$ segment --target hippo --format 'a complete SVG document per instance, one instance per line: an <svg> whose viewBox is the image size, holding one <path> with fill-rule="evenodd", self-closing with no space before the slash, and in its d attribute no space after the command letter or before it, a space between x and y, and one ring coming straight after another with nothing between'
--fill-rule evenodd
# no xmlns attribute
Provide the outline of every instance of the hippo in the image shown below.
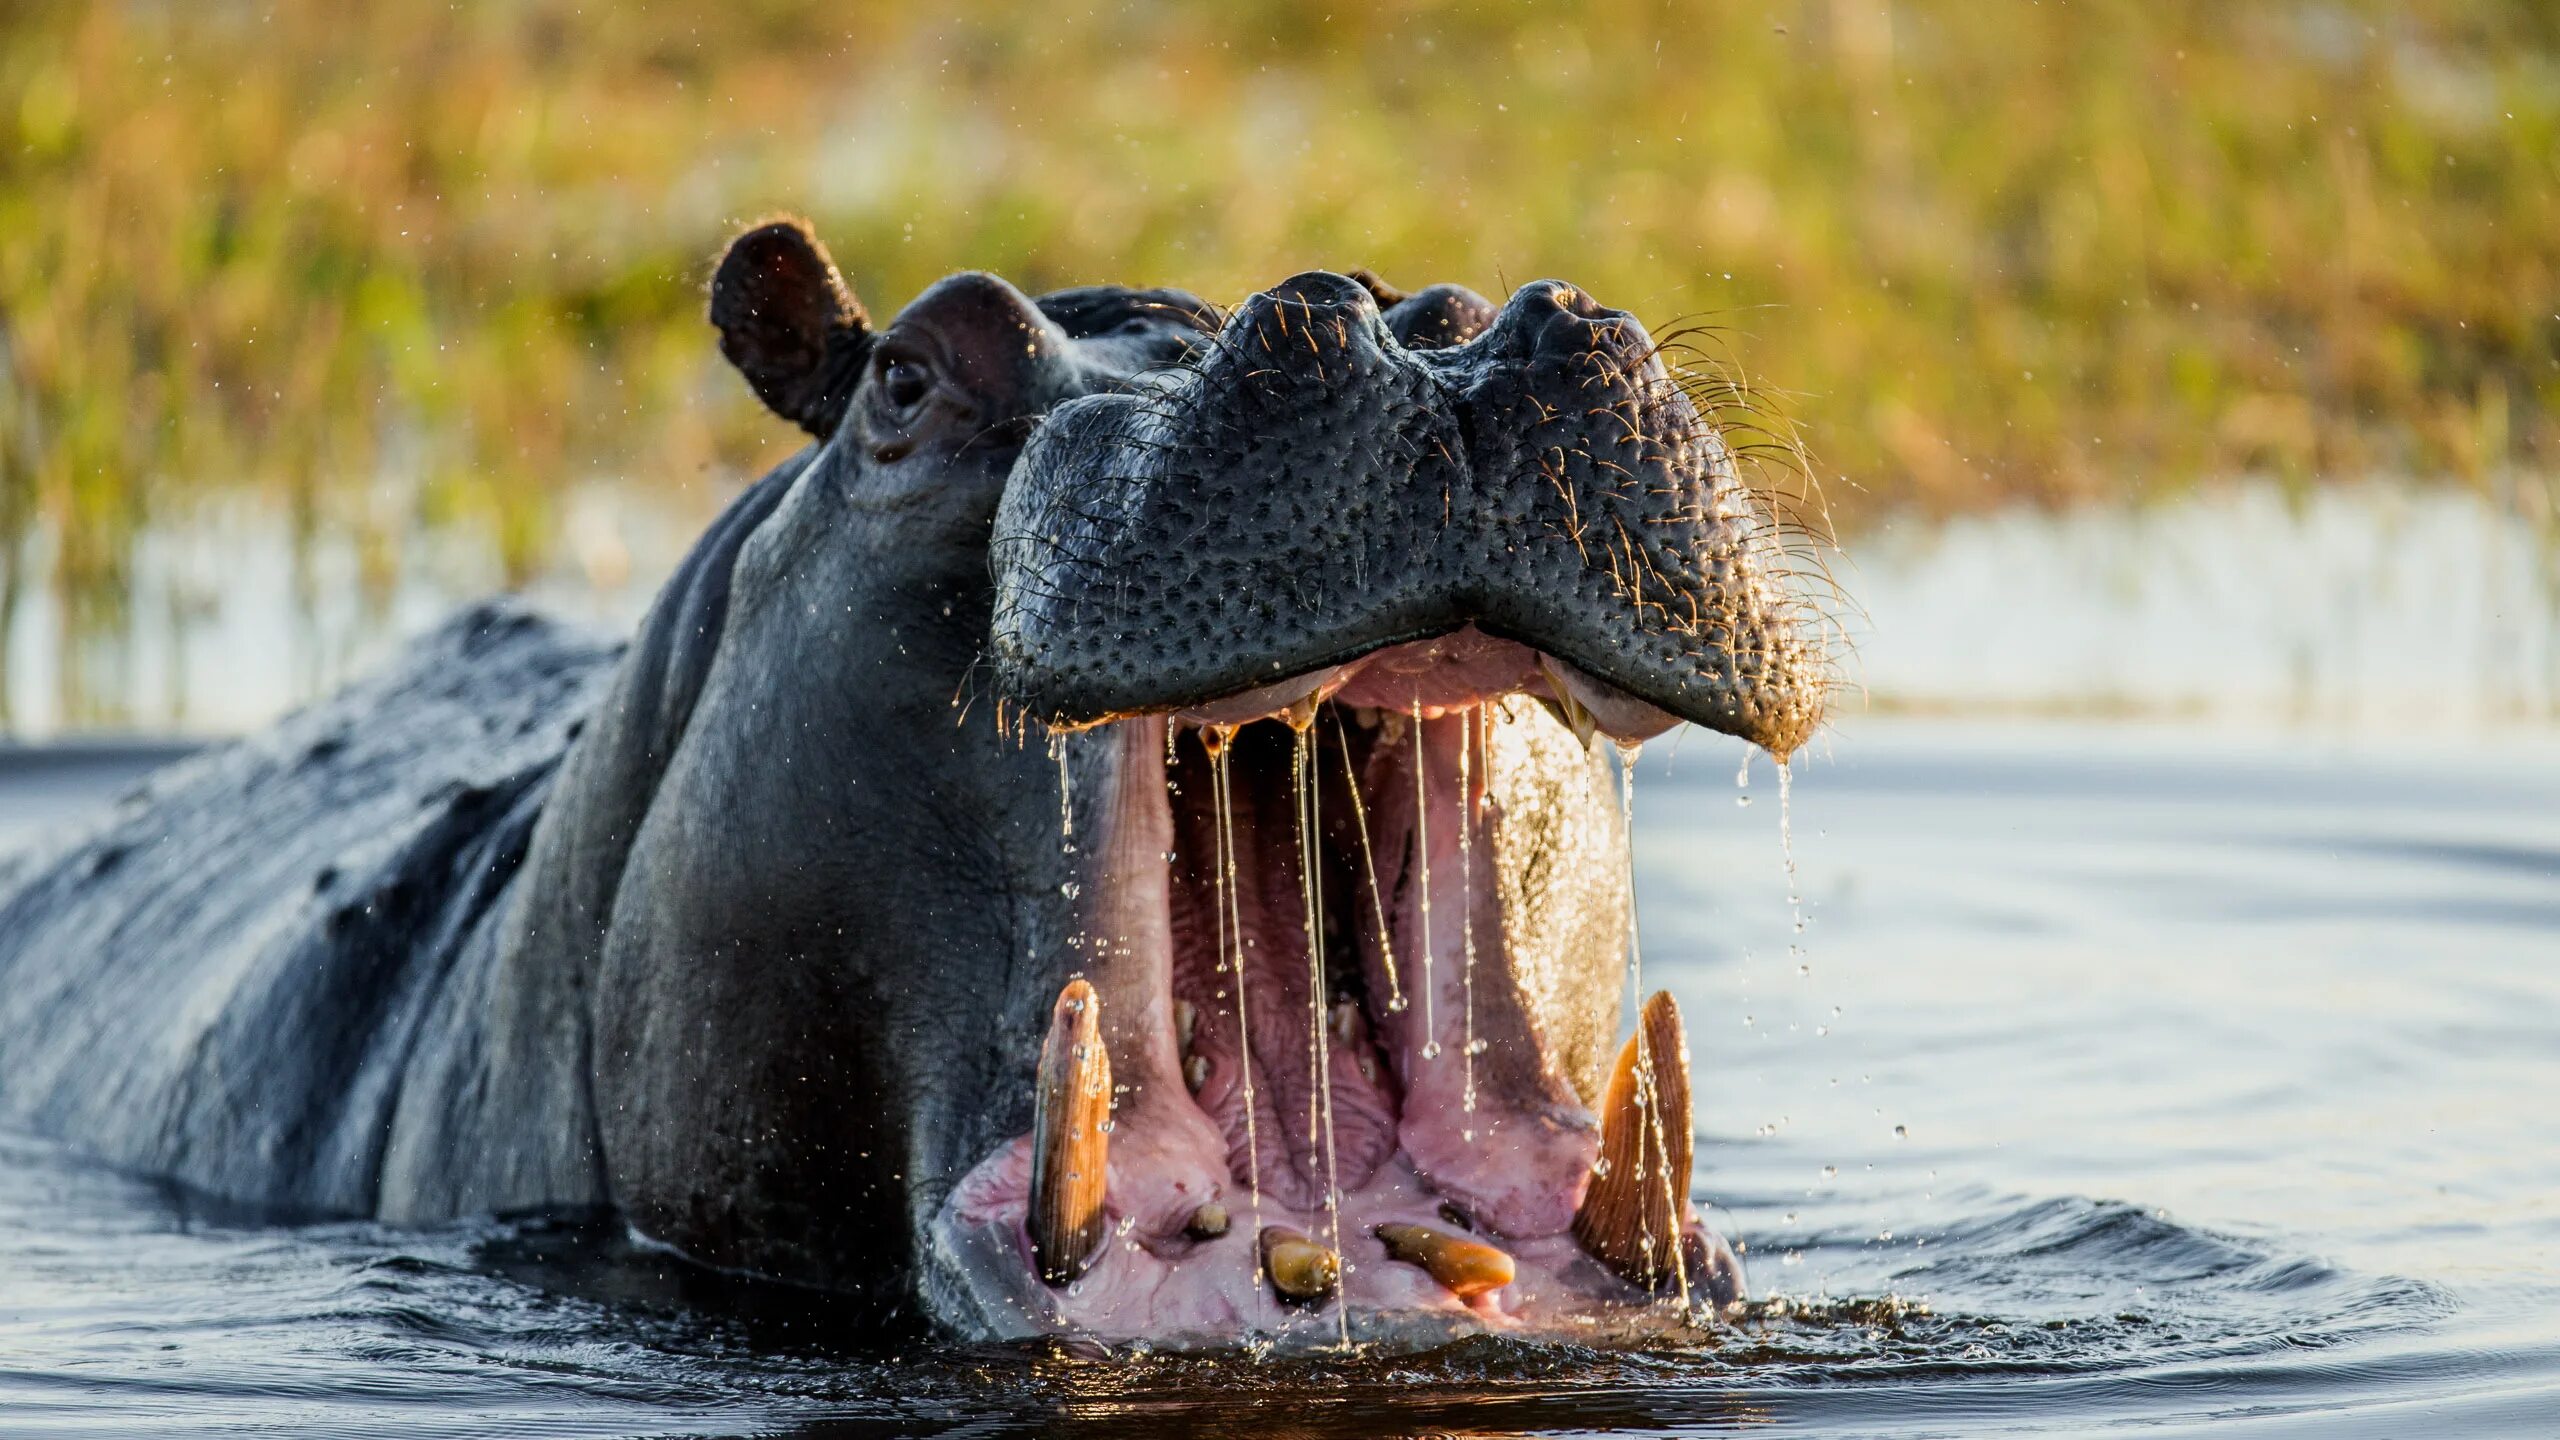
<svg viewBox="0 0 2560 1440"><path fill-rule="evenodd" d="M1223 312L1180 290L1093 286L1030 296L990 273L954 273L876 326L807 225L786 218L736 237L708 285L719 348L765 405L811 442L726 506L621 643L498 600L468 609L341 694L152 776L87 832L0 865L0 1122L285 1218L600 1214L702 1266L772 1278L957 1335L1206 1344L1571 1334L1709 1317L1744 1294L1741 1262L1693 1206L1688 1046L1669 995L1643 996L1624 1044L1633 908L1619 751L1686 721L1789 755L1822 723L1826 657L1769 510L1648 330L1568 283L1538 281L1498 305L1454 284L1403 293L1367 272L1297 274Z"/></svg>

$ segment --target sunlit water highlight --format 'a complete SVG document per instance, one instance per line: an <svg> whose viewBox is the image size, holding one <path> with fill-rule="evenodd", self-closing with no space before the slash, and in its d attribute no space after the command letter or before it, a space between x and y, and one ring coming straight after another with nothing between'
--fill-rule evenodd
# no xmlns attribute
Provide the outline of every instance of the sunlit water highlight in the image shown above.
<svg viewBox="0 0 2560 1440"><path fill-rule="evenodd" d="M1886 1434L2547 1435L2560 1408L2560 1160L2547 1112L2560 1064L2560 742L2513 740L2480 752L2196 728L1866 720L1799 762L1791 799L1807 932L1793 936L1770 810L1732 806L1733 744L1695 733L1647 746L1635 802L1646 982L1678 995L1693 1039L1700 1127L1697 1188L1775 1302L1713 1345L1628 1355L1478 1342L1419 1357L1270 1361L967 1348L845 1331L822 1300L681 1277L607 1233L473 1224L415 1233L357 1224L270 1228L19 1139L0 1149L0 1433L170 1434L269 1427L301 1433L516 1434L1372 1434L1381 1431ZM101 757L85 775L0 769L0 845L97 799L128 769Z"/></svg>

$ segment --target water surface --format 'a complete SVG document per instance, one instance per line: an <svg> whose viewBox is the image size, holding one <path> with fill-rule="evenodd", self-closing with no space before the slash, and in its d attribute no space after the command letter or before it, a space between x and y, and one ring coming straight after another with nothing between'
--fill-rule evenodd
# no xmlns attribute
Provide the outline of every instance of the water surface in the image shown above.
<svg viewBox="0 0 2560 1440"><path fill-rule="evenodd" d="M2560 1073L2560 748L2532 731L2450 743L2346 742L2187 725L1968 724L1855 720L1798 767L1792 821L1807 928L1795 933L1777 841L1777 784L1764 758L1738 805L1735 745L1700 734L1649 748L1637 794L1647 980L1676 990L1691 1021L1699 1100L1699 1193L1747 1249L1759 1312L1707 1345L1631 1356L1478 1342L1423 1356L1249 1360L961 1347L852 1328L821 1298L688 1276L601 1226L476 1222L416 1233L351 1222L279 1227L19 1137L0 1140L0 1434L805 1434L1633 1434L2543 1436L2560 1429L2560 1153L2549 1111ZM77 812L132 768L95 753L81 771L0 763L0 848Z"/></svg>

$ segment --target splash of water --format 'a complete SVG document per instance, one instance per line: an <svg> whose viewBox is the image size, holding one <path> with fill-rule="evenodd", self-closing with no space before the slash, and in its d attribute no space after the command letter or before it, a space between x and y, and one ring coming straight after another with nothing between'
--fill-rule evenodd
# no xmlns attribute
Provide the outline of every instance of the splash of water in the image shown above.
<svg viewBox="0 0 2560 1440"><path fill-rule="evenodd" d="M1049 742L1049 753L1058 770L1062 848L1064 853L1075 854L1073 822L1072 788L1065 733L1052 733Z"/></svg>
<svg viewBox="0 0 2560 1440"><path fill-rule="evenodd" d="M1324 1207L1330 1224L1332 1248L1340 1265L1343 1251L1330 1067L1329 988L1324 955L1324 910L1316 869L1320 854L1320 802L1312 716L1305 724L1293 724L1293 772L1301 886L1309 968L1311 1038L1309 1056L1314 1082L1310 1089L1309 1142L1317 1141L1320 1120L1325 1173ZM1348 1306L1339 1302L1334 1306L1342 1347L1349 1349Z"/></svg>
<svg viewBox="0 0 2560 1440"><path fill-rule="evenodd" d="M1352 768L1350 745L1340 717L1336 712L1334 722L1342 752L1347 791L1350 797L1362 851L1362 857L1378 925L1378 942L1389 989L1386 1009L1389 1014L1402 1014L1407 1007L1392 945L1391 927L1385 910L1358 776Z"/></svg>
<svg viewBox="0 0 2560 1440"><path fill-rule="evenodd" d="M1463 1064L1462 1110L1471 1116L1477 1109L1478 1098L1475 1081L1475 1060L1479 1050L1474 1031L1476 949L1473 925L1472 837L1477 819L1473 780L1472 758L1476 740L1475 720L1480 708L1471 706L1459 711L1460 742L1458 764L1459 815L1459 843L1461 859L1461 896ZM1470 1142L1476 1137L1471 1127L1462 1129L1462 1138Z"/></svg>
<svg viewBox="0 0 2560 1440"><path fill-rule="evenodd" d="M1412 704L1411 721L1414 746L1417 869L1421 877L1420 908L1420 987L1424 1008L1423 1032L1425 1040L1419 1051L1422 1061L1435 1060L1441 1050L1436 1039L1436 996L1431 974L1434 953L1432 937L1432 902L1427 790L1427 749L1424 738L1421 700L1417 694Z"/></svg>
<svg viewBox="0 0 2560 1440"><path fill-rule="evenodd" d="M1247 1152L1246 1182L1253 1219L1252 1235L1259 1236L1263 1228L1259 1172L1257 1109L1246 980L1246 960L1240 905L1240 890L1232 817L1229 756L1233 727L1212 726L1201 729L1203 744L1211 759L1217 828L1215 900L1218 913L1219 972L1232 972L1238 1032L1238 1056ZM1257 1305L1264 1303L1257 1246L1245 1247L1249 1289L1257 1298Z"/></svg>
<svg viewBox="0 0 2560 1440"><path fill-rule="evenodd" d="M1805 969L1805 950L1801 940L1806 928L1801 890L1792 843L1791 812L1791 764L1781 760L1777 767L1780 800L1779 831L1782 864L1791 912L1792 934L1789 950L1801 970Z"/></svg>

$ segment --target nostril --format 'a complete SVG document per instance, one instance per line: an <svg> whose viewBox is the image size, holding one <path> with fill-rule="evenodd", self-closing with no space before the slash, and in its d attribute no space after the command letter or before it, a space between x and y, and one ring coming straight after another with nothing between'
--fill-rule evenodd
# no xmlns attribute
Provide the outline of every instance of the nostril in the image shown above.
<svg viewBox="0 0 2560 1440"><path fill-rule="evenodd" d="M1589 355L1607 355L1624 362L1644 356L1652 349L1649 334L1630 313L1604 305L1579 287L1551 279L1522 287L1506 309L1514 354L1570 360Z"/></svg>

